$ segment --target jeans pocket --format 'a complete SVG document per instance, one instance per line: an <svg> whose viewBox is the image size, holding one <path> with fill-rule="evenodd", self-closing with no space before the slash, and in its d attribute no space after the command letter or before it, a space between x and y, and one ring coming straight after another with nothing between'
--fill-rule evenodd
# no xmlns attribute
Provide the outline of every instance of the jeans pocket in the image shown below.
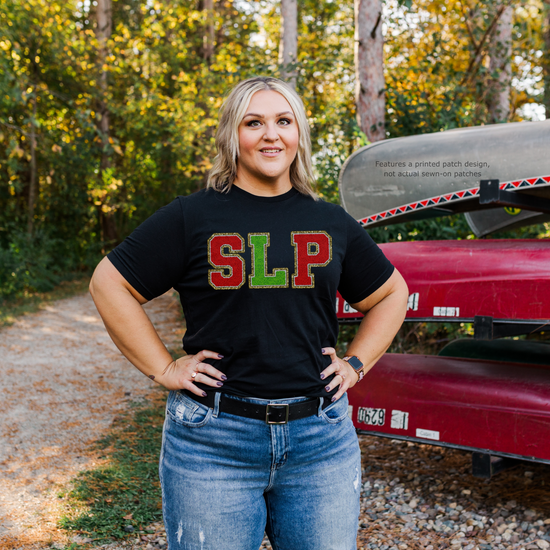
<svg viewBox="0 0 550 550"><path fill-rule="evenodd" d="M341 422L348 417L348 401L347 394L345 394L335 402L331 404L321 411L321 417L327 422L332 424L336 424Z"/></svg>
<svg viewBox="0 0 550 550"><path fill-rule="evenodd" d="M171 391L167 401L166 411L171 420L178 424L188 427L202 427L209 421L213 413L213 409L195 401L180 391Z"/></svg>

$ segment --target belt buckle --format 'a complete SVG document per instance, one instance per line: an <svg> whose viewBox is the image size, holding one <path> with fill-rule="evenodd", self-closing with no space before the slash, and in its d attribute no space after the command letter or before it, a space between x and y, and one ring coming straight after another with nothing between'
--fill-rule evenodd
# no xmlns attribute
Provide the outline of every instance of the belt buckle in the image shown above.
<svg viewBox="0 0 550 550"><path fill-rule="evenodd" d="M289 411L289 404L271 404L273 405L268 404L266 407L266 424L275 424L279 425L288 423ZM272 421L269 419L270 408L281 410L283 407L285 411L285 419L282 421Z"/></svg>

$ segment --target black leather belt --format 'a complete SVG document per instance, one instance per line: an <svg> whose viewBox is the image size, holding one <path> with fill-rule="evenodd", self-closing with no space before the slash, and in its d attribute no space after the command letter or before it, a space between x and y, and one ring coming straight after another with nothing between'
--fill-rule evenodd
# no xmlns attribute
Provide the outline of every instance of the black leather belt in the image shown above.
<svg viewBox="0 0 550 550"><path fill-rule="evenodd" d="M285 424L290 421L303 418L317 414L321 398L313 398L298 402L287 404L272 404L264 405L228 398L223 393L220 397L219 410L227 413L248 418L263 420L268 424ZM192 399L211 408L214 408L215 396L215 392L208 393L207 397L198 396L186 390L181 391ZM326 400L326 406L330 405L330 400Z"/></svg>

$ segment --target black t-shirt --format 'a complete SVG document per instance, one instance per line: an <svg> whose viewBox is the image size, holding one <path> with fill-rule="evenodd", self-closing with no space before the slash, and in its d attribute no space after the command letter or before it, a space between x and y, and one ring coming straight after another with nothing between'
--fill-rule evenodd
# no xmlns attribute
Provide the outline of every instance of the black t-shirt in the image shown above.
<svg viewBox="0 0 550 550"><path fill-rule="evenodd" d="M173 288L179 292L187 325L182 348L191 355L207 348L224 356L220 361L208 360L228 376L222 391L231 394L273 399L297 396L327 396L319 373L330 364L330 358L321 354L322 347L335 346L338 332L335 303L337 289L350 304L361 301L382 285L392 275L393 267L363 228L339 206L313 199L294 190L275 197L259 197L233 186L228 194L205 190L175 200L159 210L142 224L108 256L116 268L141 295L150 300Z"/></svg>

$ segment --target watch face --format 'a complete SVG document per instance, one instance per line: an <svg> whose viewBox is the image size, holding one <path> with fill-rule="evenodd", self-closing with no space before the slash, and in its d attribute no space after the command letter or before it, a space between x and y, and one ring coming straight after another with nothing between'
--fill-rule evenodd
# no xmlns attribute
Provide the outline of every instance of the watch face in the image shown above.
<svg viewBox="0 0 550 550"><path fill-rule="evenodd" d="M353 356L351 356L347 361L353 368L353 369L357 371L363 368L363 364L357 357Z"/></svg>

